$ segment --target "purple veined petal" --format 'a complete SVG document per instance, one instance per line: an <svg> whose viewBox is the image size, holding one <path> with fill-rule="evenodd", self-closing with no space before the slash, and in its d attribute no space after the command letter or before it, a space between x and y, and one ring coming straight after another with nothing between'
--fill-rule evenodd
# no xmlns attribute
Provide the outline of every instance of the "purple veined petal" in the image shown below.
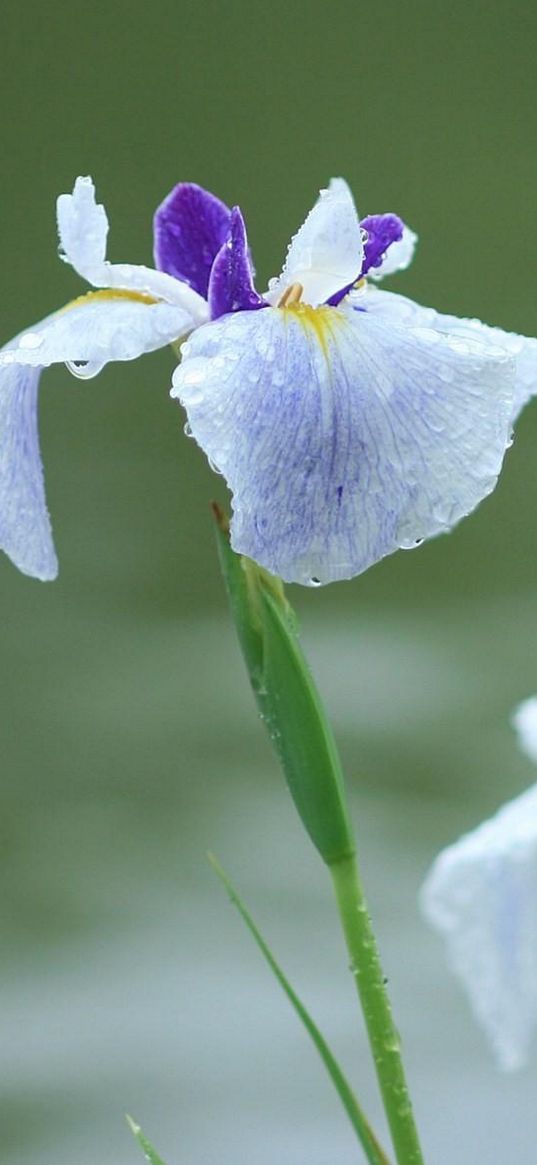
<svg viewBox="0 0 537 1165"><path fill-rule="evenodd" d="M503 348L515 362L515 376L512 419L514 423L527 402L537 394L537 339L505 331L497 327L485 324L475 319L468 319L440 313L431 308L426 308L399 294L368 287L367 291L355 304L370 314L402 326L431 328L442 334L473 340L496 349Z"/></svg>
<svg viewBox="0 0 537 1165"><path fill-rule="evenodd" d="M356 575L399 547L411 548L424 539L448 530L493 490L510 438L513 366L506 353L438 334L431 330L401 328L356 312L325 307L315 310L299 305L229 316L200 328L183 347L183 361L174 374L172 394L185 406L192 434L215 466L223 473L233 494L232 543L236 551L250 557L286 581L326 583Z"/></svg>
<svg viewBox="0 0 537 1165"><path fill-rule="evenodd" d="M265 301L255 290L244 221L240 209L236 206L231 212L229 237L218 252L211 271L208 290L209 312L212 319L231 312L254 310L265 306Z"/></svg>
<svg viewBox="0 0 537 1165"><path fill-rule="evenodd" d="M154 217L154 256L157 269L185 282L203 297L207 298L210 272L217 253L228 238L231 212L228 207L214 195L193 183L179 183L170 193L158 208Z"/></svg>
<svg viewBox="0 0 537 1165"><path fill-rule="evenodd" d="M41 370L52 363L65 362L76 376L86 380L94 376L111 360L129 360L167 344L190 330L191 316L175 306L163 303L149 303L126 296L96 292L84 297L75 305L54 314L21 334L0 351L0 546L22 572L43 580L56 578L58 568L46 504L37 428L37 393Z"/></svg>
<svg viewBox="0 0 537 1165"><path fill-rule="evenodd" d="M450 963L466 990L472 1009L490 1041L500 1065L504 1070L516 1070L527 1062L531 1041L537 1028L537 784L497 811L495 816L442 851L435 860L421 890L421 906L426 919L445 939Z"/></svg>
<svg viewBox="0 0 537 1165"><path fill-rule="evenodd" d="M53 580L58 574L58 566L45 497L43 471L39 447L37 413L40 369L15 366L0 368L0 547L20 571L43 581Z"/></svg>

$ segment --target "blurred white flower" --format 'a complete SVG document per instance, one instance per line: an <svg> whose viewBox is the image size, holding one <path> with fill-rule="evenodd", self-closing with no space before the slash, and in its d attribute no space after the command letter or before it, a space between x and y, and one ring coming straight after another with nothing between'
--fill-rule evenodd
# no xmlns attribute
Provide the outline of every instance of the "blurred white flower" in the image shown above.
<svg viewBox="0 0 537 1165"><path fill-rule="evenodd" d="M518 1069L526 1064L533 1035L537 1026L537 784L500 809L493 817L440 853L433 864L422 888L420 898L424 915L446 940L449 961L468 994L471 1006L492 1045L499 1066L506 1070ZM524 701L515 711L512 719L521 749L537 763L537 696Z"/></svg>
<svg viewBox="0 0 537 1165"><path fill-rule="evenodd" d="M517 732L519 745L522 751L537 764L537 696L533 696L522 702L515 710L512 716L512 724Z"/></svg>

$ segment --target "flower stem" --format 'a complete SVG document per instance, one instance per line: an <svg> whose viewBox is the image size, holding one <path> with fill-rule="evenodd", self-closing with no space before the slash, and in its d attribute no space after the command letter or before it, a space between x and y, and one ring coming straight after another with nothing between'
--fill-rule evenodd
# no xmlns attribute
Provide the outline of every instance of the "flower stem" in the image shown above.
<svg viewBox="0 0 537 1165"><path fill-rule="evenodd" d="M376 942L360 878L356 856L347 856L329 865L341 921L351 962L351 969L357 988L366 1025L373 1058L398 1165L424 1165L402 1061L400 1039L394 1023Z"/></svg>
<svg viewBox="0 0 537 1165"><path fill-rule="evenodd" d="M325 710L300 646L295 617L280 582L252 561L238 556L231 550L227 520L218 507L214 507L220 559L233 614L254 695L283 770L293 801L308 835L331 872L341 920L367 1028L375 1066L398 1165L424 1165L404 1072L398 1033L394 1025L379 956L356 863L356 851L337 746Z"/></svg>

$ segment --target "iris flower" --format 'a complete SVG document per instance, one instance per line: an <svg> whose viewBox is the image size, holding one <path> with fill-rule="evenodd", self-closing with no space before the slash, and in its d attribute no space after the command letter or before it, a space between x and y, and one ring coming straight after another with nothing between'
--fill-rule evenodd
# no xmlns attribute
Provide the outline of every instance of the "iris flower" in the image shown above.
<svg viewBox="0 0 537 1165"><path fill-rule="evenodd" d="M494 816L441 852L436 859L422 888L421 901L424 915L446 940L449 960L467 993L474 1013L486 1032L501 1067L509 1071L521 1067L527 1062L531 1042L537 1027L537 784L501 808ZM512 718L520 747L537 763L537 697L531 697L518 707Z"/></svg>
<svg viewBox="0 0 537 1165"><path fill-rule="evenodd" d="M347 183L335 178L321 195L289 247L283 271L262 296L257 292L242 213L191 183L177 185L155 214L155 269L106 262L107 219L89 178L78 178L72 194L57 199L61 254L95 289L22 334L0 353L0 545L21 570L44 580L56 576L57 564L46 505L37 431L37 391L41 368L64 361L77 376L92 377L110 360L126 360L187 336L171 392L186 408L189 431L227 481L233 495L232 546L286 580L312 585L352 577L399 547L409 548L451 527L494 488L517 413L537 387L537 342L471 321L443 315L376 287L376 281L408 266L416 238L394 213L359 218Z"/></svg>

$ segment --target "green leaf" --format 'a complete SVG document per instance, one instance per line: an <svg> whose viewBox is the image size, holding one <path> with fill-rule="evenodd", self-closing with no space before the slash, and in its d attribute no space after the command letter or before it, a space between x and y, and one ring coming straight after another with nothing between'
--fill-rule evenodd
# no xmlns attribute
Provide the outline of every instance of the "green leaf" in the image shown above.
<svg viewBox="0 0 537 1165"><path fill-rule="evenodd" d="M263 679L266 694L261 704L267 727L281 764L295 805L312 840L326 862L330 864L354 853L355 846L347 811L342 771L334 738L296 634L285 615L269 593L262 590L264 656Z"/></svg>
<svg viewBox="0 0 537 1165"><path fill-rule="evenodd" d="M145 1156L150 1165L164 1165L162 1160L144 1135L139 1125L127 1114L126 1116L127 1122L132 1132L140 1145Z"/></svg>
<svg viewBox="0 0 537 1165"><path fill-rule="evenodd" d="M310 838L328 864L353 854L355 847L347 811L343 778L336 744L298 639L296 618L286 598L282 583L251 561L235 554L230 547L226 520L219 509L215 508L219 555L237 631L253 690L262 716L280 761L293 800Z"/></svg>
<svg viewBox="0 0 537 1165"><path fill-rule="evenodd" d="M370 1165L389 1165L389 1161L377 1140L358 1102L339 1065L320 1031L283 972L236 890L214 856L209 853L208 858L215 872L227 891L231 901L236 907L261 952L313 1042L336 1089ZM160 1165L158 1161L151 1164Z"/></svg>

